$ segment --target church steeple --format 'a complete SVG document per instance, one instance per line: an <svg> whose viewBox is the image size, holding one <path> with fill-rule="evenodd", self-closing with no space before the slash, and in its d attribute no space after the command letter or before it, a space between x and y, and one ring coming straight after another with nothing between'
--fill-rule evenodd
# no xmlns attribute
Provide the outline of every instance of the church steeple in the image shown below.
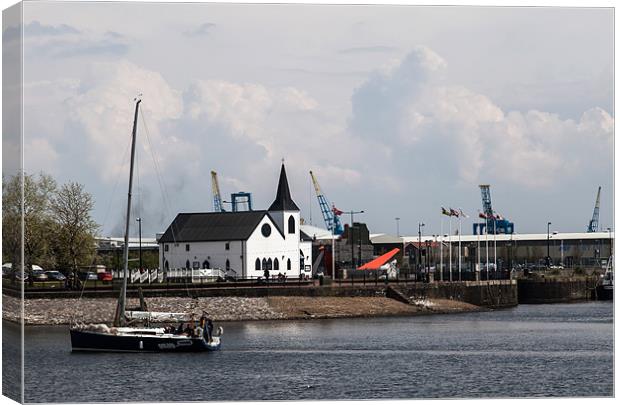
<svg viewBox="0 0 620 405"><path fill-rule="evenodd" d="M290 193L289 187L286 174L284 163L283 162L281 169L277 191L276 197L274 201L269 208L268 211L299 211L298 207L292 199Z"/></svg>

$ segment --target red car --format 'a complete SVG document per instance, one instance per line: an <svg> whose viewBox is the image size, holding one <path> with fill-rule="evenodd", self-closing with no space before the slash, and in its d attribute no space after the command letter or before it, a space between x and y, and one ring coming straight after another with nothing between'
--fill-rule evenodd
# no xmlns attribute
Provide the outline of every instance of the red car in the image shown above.
<svg viewBox="0 0 620 405"><path fill-rule="evenodd" d="M102 281L111 281L113 280L112 273L107 272L103 272L97 274L99 280Z"/></svg>

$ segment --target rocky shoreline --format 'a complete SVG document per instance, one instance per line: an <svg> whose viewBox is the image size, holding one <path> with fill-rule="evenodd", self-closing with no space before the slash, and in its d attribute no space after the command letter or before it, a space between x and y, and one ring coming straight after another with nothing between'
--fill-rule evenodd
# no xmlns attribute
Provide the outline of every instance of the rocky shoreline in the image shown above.
<svg viewBox="0 0 620 405"><path fill-rule="evenodd" d="M308 297L290 296L288 297L265 297L259 298L237 297L202 297L198 298L162 297L147 299L148 309L152 311L173 312L208 312L215 321L310 319L420 315L427 314L468 312L484 310L480 307L459 301L442 299L428 299L409 305L386 297ZM27 299L24 303L24 316L26 325L67 325L76 320L87 323L99 323L108 322L112 319L116 305L116 298L82 298L81 300L73 299ZM3 294L3 319L14 322L20 322L20 299ZM138 306L138 299L129 299L128 307Z"/></svg>

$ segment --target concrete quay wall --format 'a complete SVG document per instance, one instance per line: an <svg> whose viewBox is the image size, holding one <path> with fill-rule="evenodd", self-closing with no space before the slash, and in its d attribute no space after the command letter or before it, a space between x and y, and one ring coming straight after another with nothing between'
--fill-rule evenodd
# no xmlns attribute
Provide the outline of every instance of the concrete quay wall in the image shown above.
<svg viewBox="0 0 620 405"><path fill-rule="evenodd" d="M587 278L551 279L540 279L536 280L528 279L518 279L518 302L521 304L533 304L556 303L590 300L595 298L595 288L598 280L594 277Z"/></svg>
<svg viewBox="0 0 620 405"><path fill-rule="evenodd" d="M323 286L309 285L272 286L200 288L150 289L144 289L143 294L145 298L158 297L235 297L258 298L283 296L316 297L381 297L396 298L388 291L391 289L400 291L402 295L413 301L426 298L445 299L460 301L479 306L493 308L507 307L517 305L517 283L513 280L492 280L488 281L444 282L399 284L391 283L339 285L335 284ZM51 291L47 292L26 292L26 299L77 298L81 293L74 291ZM118 291L112 290L105 291L84 291L83 298L114 298L118 297ZM127 297L134 298L138 296L137 291L130 290Z"/></svg>

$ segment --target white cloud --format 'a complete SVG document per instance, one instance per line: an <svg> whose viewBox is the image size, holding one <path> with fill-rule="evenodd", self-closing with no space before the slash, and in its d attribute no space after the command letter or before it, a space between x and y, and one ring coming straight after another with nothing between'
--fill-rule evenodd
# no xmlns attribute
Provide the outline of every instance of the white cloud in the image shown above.
<svg viewBox="0 0 620 405"><path fill-rule="evenodd" d="M139 67L127 61L116 63L101 63L93 64L87 77L81 81L79 91L67 101L67 109L70 113L70 120L82 126L85 135L89 141L90 148L87 152L92 163L106 167L105 175L107 180L115 179L118 172L126 172L126 165L119 166L119 155L125 146L129 143L134 115L134 97L143 94L141 109L146 119L147 129L140 118L138 122L140 141L138 147L147 151L148 143L145 138L148 133L152 145L158 149L162 165L168 164L176 158L179 152L184 152L174 137L162 137L159 127L166 121L179 118L183 110L183 104L180 92L172 88L160 74Z"/></svg>
<svg viewBox="0 0 620 405"><path fill-rule="evenodd" d="M337 161L338 151L325 145L346 146L353 142L344 131L344 123L328 121L320 111L317 101L303 91L292 87L278 88L271 88L258 84L240 84L218 80L196 81L186 93L186 110L187 116L209 130L205 131L205 136L212 135L217 129L224 130L227 135L240 142L258 146L265 152L258 160L254 160L247 175L272 171L274 163L284 158L288 161L295 162L294 166L299 168L299 174L306 173L309 168L321 164L321 160ZM332 167L346 172L347 168L332 163ZM348 174L352 175L353 171L349 169Z"/></svg>
<svg viewBox="0 0 620 405"><path fill-rule="evenodd" d="M426 160L425 151L432 151L438 157L437 164L429 163L430 167L444 174L446 178L454 178L469 184L491 178L535 188L548 186L562 176L569 176L591 164L589 156L611 142L614 120L606 111L596 108L586 111L579 122L561 119L557 114L533 110L523 113L516 111L506 113L489 98L463 86L444 85L439 74L446 65L442 58L426 48L416 48L398 64L375 74L357 89L353 97L353 114L351 128L356 135L369 138L381 136L388 139L393 149L406 148L415 157Z"/></svg>
<svg viewBox="0 0 620 405"><path fill-rule="evenodd" d="M59 153L50 142L50 141L44 138L31 138L25 140L24 147L24 167L27 173L32 173L42 171L49 173L55 172L57 163L60 157ZM36 170L30 170L30 168L36 168Z"/></svg>
<svg viewBox="0 0 620 405"><path fill-rule="evenodd" d="M344 209L357 203L356 195L370 196L364 203L366 207L381 210L390 205L413 201L429 187L471 186L481 181L497 181L541 190L548 187L560 178L591 169L590 165L608 165L612 158L593 163L589 156L608 156L615 120L602 108L593 108L584 112L578 121L560 118L557 114L541 111L504 111L489 97L464 86L446 84L441 77L447 63L430 49L420 46L396 63L389 63L369 77L352 95L352 111L349 117L331 115L319 101L302 88L217 80L195 80L185 89L174 88L161 74L126 61L91 64L83 78L30 83L26 91L32 125L29 130L48 140L43 144L38 137L30 147L38 156L49 155L48 167L58 169L58 151L71 155L64 147L75 138L73 168L88 165L108 186L129 170L120 157L128 144L133 117L133 97L143 92L143 109L149 136L172 201L171 213L164 215L158 204L151 204L152 215L165 227L167 216L180 211L211 210L210 169L219 172L223 196L235 191L252 191L256 208L265 208L273 197L280 159L285 157L292 191L301 206L308 204L309 170L313 170L332 201ZM140 173L143 179L155 174L145 138L147 131L139 120ZM155 195L157 184L151 176L150 189L145 195Z"/></svg>
<svg viewBox="0 0 620 405"><path fill-rule="evenodd" d="M30 54L38 57L49 56L56 58L61 58L81 56L112 55L124 55L128 49L127 42L122 35L109 31L103 34L86 30L82 31L65 24L55 26L42 24L36 20L24 25L24 50Z"/></svg>

